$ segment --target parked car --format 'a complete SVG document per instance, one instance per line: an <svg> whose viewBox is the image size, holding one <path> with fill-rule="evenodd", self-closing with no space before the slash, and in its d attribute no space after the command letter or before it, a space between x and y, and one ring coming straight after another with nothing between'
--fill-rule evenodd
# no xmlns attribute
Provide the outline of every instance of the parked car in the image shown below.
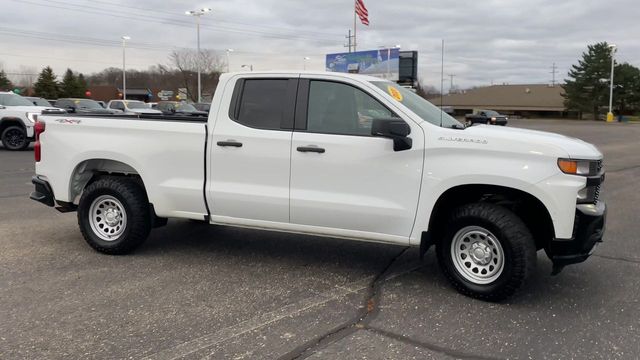
<svg viewBox="0 0 640 360"><path fill-rule="evenodd" d="M26 99L30 101L35 105L37 106L48 107L52 107L53 105L47 100L43 98L39 97L23 97Z"/></svg>
<svg viewBox="0 0 640 360"><path fill-rule="evenodd" d="M469 126L476 124L499 125L504 126L507 124L508 117L497 112L492 110L478 110L473 113L465 115L466 125Z"/></svg>
<svg viewBox="0 0 640 360"><path fill-rule="evenodd" d="M136 100L111 100L108 104L107 109L112 109L119 110L127 114L153 114L162 115L162 112L158 110L152 109L144 102Z"/></svg>
<svg viewBox="0 0 640 360"><path fill-rule="evenodd" d="M97 101L91 99L79 98L61 98L57 100L56 107L63 109L70 113L89 114L111 114L122 113L122 111L113 109L106 109L101 106Z"/></svg>
<svg viewBox="0 0 640 360"><path fill-rule="evenodd" d="M480 126L467 128L418 95L394 83L377 78L353 74L293 71L284 73L244 73L222 74L211 106L221 110L210 113L209 118L187 117L181 122L174 116L64 117L41 115L38 125L33 199L66 212L76 210L80 230L88 244L101 253L120 254L131 252L147 238L152 227L164 225L167 218L184 218L219 224L420 247L421 255L434 244L440 266L452 285L461 293L486 300L500 300L514 293L534 271L538 251L544 249L556 273L566 265L585 261L603 237L606 207L599 197L604 177L601 152L591 144L566 136L524 129ZM373 119L361 122L362 114Z"/></svg>
<svg viewBox="0 0 640 360"><path fill-rule="evenodd" d="M48 103L55 107L56 105L57 100L55 99L46 99Z"/></svg>
<svg viewBox="0 0 640 360"><path fill-rule="evenodd" d="M194 106L190 104L185 102L173 101L161 101L157 103L156 109L162 111L163 114L168 115L198 116L206 116L209 114L206 112L197 110Z"/></svg>
<svg viewBox="0 0 640 360"><path fill-rule="evenodd" d="M64 111L48 106L37 106L31 101L21 96L11 92L0 92L0 139L5 149L14 151L26 149L34 139L34 126L38 115L45 111L60 113L65 113Z"/></svg>
<svg viewBox="0 0 640 360"><path fill-rule="evenodd" d="M192 105L199 111L204 111L208 114L210 112L211 104L212 103L196 103Z"/></svg>

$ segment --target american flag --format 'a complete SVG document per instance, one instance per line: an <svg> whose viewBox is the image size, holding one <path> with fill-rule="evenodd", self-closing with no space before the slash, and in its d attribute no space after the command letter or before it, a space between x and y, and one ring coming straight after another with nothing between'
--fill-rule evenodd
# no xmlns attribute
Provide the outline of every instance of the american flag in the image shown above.
<svg viewBox="0 0 640 360"><path fill-rule="evenodd" d="M369 25L368 15L368 11L363 1L364 0L355 0L355 12L358 16L360 19L361 23L367 26Z"/></svg>

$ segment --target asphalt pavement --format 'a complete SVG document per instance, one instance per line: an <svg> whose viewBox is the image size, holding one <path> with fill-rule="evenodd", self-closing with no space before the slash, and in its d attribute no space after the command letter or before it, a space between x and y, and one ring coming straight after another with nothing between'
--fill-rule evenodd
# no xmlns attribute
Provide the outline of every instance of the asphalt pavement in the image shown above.
<svg viewBox="0 0 640 360"><path fill-rule="evenodd" d="M415 248L410 248L200 224L196 222L170 220L166 227L153 230L147 242L131 256L110 256L99 254L86 245L78 229L75 213L63 214L28 199L34 167L32 151L10 152L0 147L0 359L124 358L145 359L427 359L434 358L503 359L558 358L627 359L640 357L640 191L640 125L581 121L539 120L512 120L510 126L552 131L584 139L597 145L605 153L606 179L602 195L609 207L605 241L587 262L565 268L561 275L551 276L551 262L539 252L537 271L524 289L508 300L497 304L474 300L454 292L441 274L432 250L421 262Z"/></svg>

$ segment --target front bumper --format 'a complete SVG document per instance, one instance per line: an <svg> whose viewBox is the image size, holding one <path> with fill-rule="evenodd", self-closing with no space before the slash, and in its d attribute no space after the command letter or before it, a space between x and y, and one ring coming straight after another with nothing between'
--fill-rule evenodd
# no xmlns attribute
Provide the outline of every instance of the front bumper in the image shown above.
<svg viewBox="0 0 640 360"><path fill-rule="evenodd" d="M544 250L552 261L555 268L560 269L567 265L583 262L589 257L598 243L602 241L605 230L606 215L607 211L604 201L598 201L594 204L580 204L576 206L576 210L573 234L572 238L568 239L552 239Z"/></svg>

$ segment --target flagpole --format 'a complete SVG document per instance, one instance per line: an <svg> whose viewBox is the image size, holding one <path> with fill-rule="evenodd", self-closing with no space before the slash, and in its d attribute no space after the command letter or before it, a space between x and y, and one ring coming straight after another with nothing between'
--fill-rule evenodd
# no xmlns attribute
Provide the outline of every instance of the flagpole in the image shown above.
<svg viewBox="0 0 640 360"><path fill-rule="evenodd" d="M358 0L354 0L354 9L353 7L354 15L354 35L353 51L356 52L357 39L356 34L356 1Z"/></svg>

